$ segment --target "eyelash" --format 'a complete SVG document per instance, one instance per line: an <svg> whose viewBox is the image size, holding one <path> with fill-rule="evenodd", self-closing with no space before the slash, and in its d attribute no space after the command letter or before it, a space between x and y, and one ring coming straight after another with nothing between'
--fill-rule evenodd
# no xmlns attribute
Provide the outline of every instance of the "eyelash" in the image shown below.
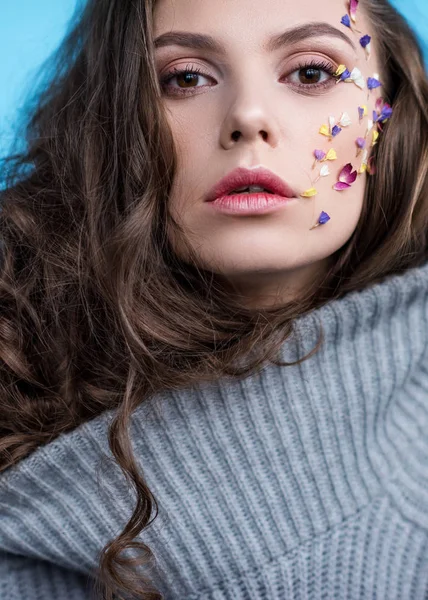
<svg viewBox="0 0 428 600"><path fill-rule="evenodd" d="M188 66L186 69L179 69L175 68L171 70L162 77L160 83L163 89L171 88L171 95L183 95L187 96L195 94L191 91L188 90L199 88L189 88L185 89L179 88L174 88L168 85L169 81L173 79L174 77L183 74L185 75L192 74L200 75L208 78L212 77L197 67L193 68ZM331 63L312 60L298 65L291 73L306 69L322 70L332 76L336 70ZM314 89L324 89L331 85L332 79L325 80L326 81L312 85L308 84L298 84L294 86L303 89L308 92Z"/></svg>

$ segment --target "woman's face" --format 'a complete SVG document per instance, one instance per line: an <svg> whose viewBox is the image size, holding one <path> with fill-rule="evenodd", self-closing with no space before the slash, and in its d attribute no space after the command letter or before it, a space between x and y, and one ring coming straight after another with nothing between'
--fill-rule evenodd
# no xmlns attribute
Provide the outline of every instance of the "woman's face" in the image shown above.
<svg viewBox="0 0 428 600"><path fill-rule="evenodd" d="M318 277L326 268L328 257L345 244L355 229L361 212L367 175L363 172L350 187L342 191L332 189L343 167L349 162L358 172L363 154L357 155L356 138L365 136L380 88L369 91L351 82L338 82L331 74L343 63L350 71L357 66L365 80L379 72L372 29L360 7L357 12L356 32L341 23L341 18L348 13L348 2L341 0L228 0L157 0L154 11L154 38L175 32L212 37L219 49L172 43L156 44L156 64L159 80L170 74L169 82L162 84L164 102L178 151L179 163L169 208L186 233L186 240L197 253L201 267L225 275L235 289L244 295L250 304L268 304L268 298L285 299ZM296 194L295 198L271 212L260 214L224 214L205 201L206 195L217 182L236 167L265 167L286 181ZM352 122L331 140L318 131L332 116L338 121L347 112ZM302 26L304 35L288 36L281 45L268 49L269 41L280 34ZM327 151L331 148L336 151L337 159L314 164L314 149ZM369 61L359 39L366 34L373 36ZM186 253L182 240L172 235L175 250L185 261ZM337 33L316 33L316 22L332 28ZM322 211L331 216L329 221L314 228ZM327 165L331 173L315 182L321 167ZM367 106L369 116L359 120L358 107ZM300 194L313 187L318 191L315 196L303 198ZM200 73L176 75L175 70L187 70ZM371 133L365 139L370 153Z"/></svg>

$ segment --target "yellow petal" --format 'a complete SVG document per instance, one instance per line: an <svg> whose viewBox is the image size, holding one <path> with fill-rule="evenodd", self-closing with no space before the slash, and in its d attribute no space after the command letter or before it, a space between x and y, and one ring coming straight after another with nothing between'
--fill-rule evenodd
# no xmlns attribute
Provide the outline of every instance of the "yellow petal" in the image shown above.
<svg viewBox="0 0 428 600"><path fill-rule="evenodd" d="M303 197L311 197L317 194L317 190L313 187L300 194Z"/></svg>
<svg viewBox="0 0 428 600"><path fill-rule="evenodd" d="M379 136L379 132L373 129L372 134L372 145L375 145Z"/></svg>
<svg viewBox="0 0 428 600"><path fill-rule="evenodd" d="M360 173L364 173L367 169L367 164L363 163L360 168L358 172Z"/></svg>
<svg viewBox="0 0 428 600"><path fill-rule="evenodd" d="M329 137L331 137L330 131L328 126L324 124L320 127L319 132L320 134L325 135Z"/></svg>
<svg viewBox="0 0 428 600"><path fill-rule="evenodd" d="M362 105L361 108L364 110L363 115L363 116L367 116L368 112L368 109L366 105Z"/></svg>
<svg viewBox="0 0 428 600"><path fill-rule="evenodd" d="M322 160L335 160L337 159L337 155L335 150L332 148L327 152L326 157Z"/></svg>
<svg viewBox="0 0 428 600"><path fill-rule="evenodd" d="M346 70L346 66L342 64L339 66L334 74L334 76L339 76Z"/></svg>

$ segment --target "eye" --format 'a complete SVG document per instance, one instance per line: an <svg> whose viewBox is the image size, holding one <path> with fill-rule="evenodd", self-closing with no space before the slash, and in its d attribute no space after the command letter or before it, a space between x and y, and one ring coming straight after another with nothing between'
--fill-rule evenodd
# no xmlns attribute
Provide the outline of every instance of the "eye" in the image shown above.
<svg viewBox="0 0 428 600"><path fill-rule="evenodd" d="M174 68L167 73L161 78L160 83L162 88L169 91L167 93L182 95L180 94L190 95L194 92L188 91L196 88L196 83L201 76L205 77L209 77L209 75L202 72L202 70L197 67L187 65L185 69L180 69ZM177 79L177 83L182 84L184 87L175 88L170 83L173 79Z"/></svg>
<svg viewBox="0 0 428 600"><path fill-rule="evenodd" d="M316 61L312 60L298 66L288 77L297 74L296 80L291 83L299 88L305 88L305 91L312 91L313 89L324 88L336 82L336 80L333 76L336 70L336 68L330 63L326 61ZM323 80L322 74L327 75Z"/></svg>
<svg viewBox="0 0 428 600"><path fill-rule="evenodd" d="M297 74L297 79L292 77L291 85L304 91L310 92L322 88L326 88L336 81L333 76L336 69L332 64L326 61L319 61L311 60L303 64L299 64L287 77ZM184 95L188 96L195 93L191 90L206 87L196 85L201 77L212 79L208 74L203 72L200 68L191 65L187 65L185 69L180 69L174 68L167 73L161 78L160 83L163 90L170 95ZM177 80L178 85L183 87L175 87L170 83L173 79ZM328 76L323 79L323 74Z"/></svg>

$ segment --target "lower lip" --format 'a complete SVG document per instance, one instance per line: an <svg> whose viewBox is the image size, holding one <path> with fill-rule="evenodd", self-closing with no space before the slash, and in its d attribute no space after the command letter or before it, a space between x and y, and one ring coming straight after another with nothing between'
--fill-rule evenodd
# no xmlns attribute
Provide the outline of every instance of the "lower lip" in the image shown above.
<svg viewBox="0 0 428 600"><path fill-rule="evenodd" d="M258 192L258 193L224 195L209 203L218 211L228 214L259 214L268 213L292 202L296 198L290 198L278 195Z"/></svg>

